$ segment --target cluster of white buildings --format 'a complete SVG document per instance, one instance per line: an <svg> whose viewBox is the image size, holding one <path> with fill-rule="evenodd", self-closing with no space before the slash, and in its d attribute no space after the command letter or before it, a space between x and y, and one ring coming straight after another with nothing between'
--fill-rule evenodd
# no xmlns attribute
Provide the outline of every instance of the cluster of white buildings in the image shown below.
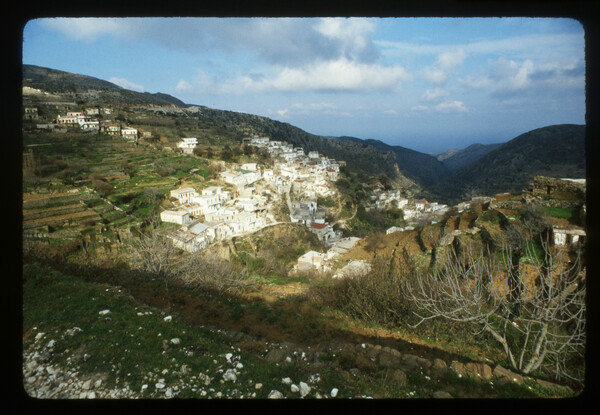
<svg viewBox="0 0 600 415"><path fill-rule="evenodd" d="M192 252L203 248L212 243L243 234L256 231L275 222L274 218L268 211L271 203L286 195L290 204L290 221L303 223L324 242L330 244L342 236L325 222L323 212L318 212L316 198L320 196L332 196L334 191L331 182L337 180L341 163L323 156L316 152L310 152L307 156L301 148L295 148L282 141L271 141L268 137L248 139L250 145L260 148L266 148L270 155L277 160L273 168L261 170L257 163L245 163L237 168L219 173L219 179L224 183L230 185L231 192L223 186L215 186L204 189L199 194L194 188L182 188L171 191L170 197L177 205L176 209L162 211L160 220L181 225L179 229L170 235L175 245ZM184 138L178 145L185 151L193 151L197 143L197 138ZM301 195L305 200L291 204L290 193ZM254 184L261 180L265 190L258 192Z"/></svg>
<svg viewBox="0 0 600 415"><path fill-rule="evenodd" d="M287 192L299 196L301 200L290 203L290 220L294 223L302 223L323 242L328 245L341 238L341 232L334 231L333 227L324 221L325 213L318 210L316 200L320 197L331 197L336 193L331 183L338 179L340 168L346 162L333 160L315 151L309 151L307 155L302 148L293 146L283 141L272 141L267 137L255 137L249 140L250 145L267 150L271 156L277 160L272 170L264 170L263 179L274 186L280 194Z"/></svg>
<svg viewBox="0 0 600 415"><path fill-rule="evenodd" d="M229 238L258 230L269 224L274 222L274 218L266 212L265 198L256 195L254 189L248 188L240 190L237 197L232 198L230 193L222 186L211 186L202 190L200 194L192 188L182 188L171 191L170 197L175 200L178 205L176 209L161 212L161 221L176 223L182 226L169 236L175 245L183 249L193 252L204 248L208 245Z"/></svg>
<svg viewBox="0 0 600 415"><path fill-rule="evenodd" d="M99 120L93 117L101 114L106 115L110 115L113 111L109 108L99 108L93 107L88 108L83 111L69 111L64 115L58 114L56 121L57 125L68 127L77 127L84 131L101 132L114 136L120 136L126 139L134 141L138 139L139 133L138 129L131 127L121 127L120 124L114 123L109 120ZM38 128L44 128L44 125L39 125Z"/></svg>

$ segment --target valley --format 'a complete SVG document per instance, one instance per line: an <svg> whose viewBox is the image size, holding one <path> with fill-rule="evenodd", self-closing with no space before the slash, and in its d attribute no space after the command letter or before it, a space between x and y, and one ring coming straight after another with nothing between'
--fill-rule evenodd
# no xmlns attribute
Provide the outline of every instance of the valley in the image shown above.
<svg viewBox="0 0 600 415"><path fill-rule="evenodd" d="M442 159L372 140L324 138L263 117L184 104L165 94L138 93L80 76L25 66L23 105L23 383L27 395L44 399L148 398L266 399L271 398L505 398L572 397L582 391L585 366L581 295L585 296L586 194L584 144L585 126L551 126L530 132L495 147L461 152L477 153L469 164L443 164L461 153ZM428 304L431 281L457 266L461 271L460 287L470 293L483 286L485 301L474 295L469 310L483 307L492 319L477 316L479 326L444 318L445 312ZM569 315L569 323L542 330L537 310L568 297L570 306L553 312ZM548 330L557 336L544 338L549 359L538 363L530 338L540 339ZM484 282L479 283L474 264L489 261ZM567 343L570 353L555 352ZM554 274L554 266L572 269Z"/></svg>

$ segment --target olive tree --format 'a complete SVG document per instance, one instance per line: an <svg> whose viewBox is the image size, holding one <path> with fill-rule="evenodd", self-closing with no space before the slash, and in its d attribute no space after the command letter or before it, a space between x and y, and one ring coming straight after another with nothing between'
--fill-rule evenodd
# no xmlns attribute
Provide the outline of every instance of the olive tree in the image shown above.
<svg viewBox="0 0 600 415"><path fill-rule="evenodd" d="M508 246L495 253L488 251L475 254L468 249L460 256L452 249L447 250L441 260L441 264L428 274L416 272L414 277L407 285L407 291L417 310L418 321L414 327L429 319L442 318L471 325L477 333L486 332L502 346L509 364L520 373L527 374L542 368L551 368L557 379L569 379L583 382L583 369L581 364L572 365L573 361L582 360L586 342L586 296L585 271L579 254L570 259L566 251L553 249L547 239L541 239L542 254L535 252L531 244L523 250L526 256L538 259L530 261L529 269L534 271L525 278L522 266L514 266L512 249Z"/></svg>

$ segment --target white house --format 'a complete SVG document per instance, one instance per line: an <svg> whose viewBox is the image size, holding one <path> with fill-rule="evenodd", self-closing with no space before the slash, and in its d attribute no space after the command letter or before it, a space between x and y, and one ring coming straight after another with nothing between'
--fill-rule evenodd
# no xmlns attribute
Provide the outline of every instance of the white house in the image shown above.
<svg viewBox="0 0 600 415"><path fill-rule="evenodd" d="M104 131L108 134L114 136L119 136L120 134L120 126L115 124L108 124L104 126Z"/></svg>
<svg viewBox="0 0 600 415"><path fill-rule="evenodd" d="M177 224L184 225L191 222L192 220L189 213L184 210L166 210L160 213L160 218L161 216L161 221L166 222L176 223Z"/></svg>
<svg viewBox="0 0 600 415"><path fill-rule="evenodd" d="M218 195L207 195L199 196L197 195L192 197L192 203L195 203L201 206L202 214L213 213L218 211L221 207L221 203Z"/></svg>
<svg viewBox="0 0 600 415"><path fill-rule="evenodd" d="M226 202L226 201L230 200L231 197L229 192L224 190L224 187L220 186L211 186L202 190L202 195L204 196L215 195L219 197L219 201L222 203Z"/></svg>
<svg viewBox="0 0 600 415"><path fill-rule="evenodd" d="M125 139L137 140L138 136L138 130L135 128L130 127L126 127L121 129L121 133L122 137L127 138Z"/></svg>
<svg viewBox="0 0 600 415"><path fill-rule="evenodd" d="M99 121L95 120L90 120L83 123L80 123L80 128L87 131L99 131Z"/></svg>
<svg viewBox="0 0 600 415"><path fill-rule="evenodd" d="M314 251L310 251L298 258L297 264L291 272L292 275L295 271L306 272L315 271L319 272L323 272L329 268L325 264L327 256L325 253L321 253Z"/></svg>
<svg viewBox="0 0 600 415"><path fill-rule="evenodd" d="M241 169L249 171L256 171L258 170L257 163L246 163L241 166Z"/></svg>
<svg viewBox="0 0 600 415"><path fill-rule="evenodd" d="M237 206L243 209L244 211L249 212L253 212L259 209L259 201L251 197L240 197L242 198L237 198L236 202L236 206Z"/></svg>
<svg viewBox="0 0 600 415"><path fill-rule="evenodd" d="M192 188L179 188L181 189L171 190L170 195L170 197L178 199L179 203L181 204L190 203L194 197L198 196L197 192Z"/></svg>
<svg viewBox="0 0 600 415"><path fill-rule="evenodd" d="M197 145L197 138L195 137L192 137L188 138L182 138L180 142L178 143L178 147L184 151L186 153L192 153L194 149Z"/></svg>

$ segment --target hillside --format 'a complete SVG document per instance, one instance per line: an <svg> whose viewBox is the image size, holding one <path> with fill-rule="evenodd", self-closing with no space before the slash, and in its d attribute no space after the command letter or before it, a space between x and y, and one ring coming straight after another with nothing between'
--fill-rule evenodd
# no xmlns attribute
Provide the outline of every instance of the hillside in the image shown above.
<svg viewBox="0 0 600 415"><path fill-rule="evenodd" d="M378 140L370 139L363 140L355 137L340 137L339 140L346 142L351 142L365 145L366 144L381 151L389 152L393 152L400 172L408 177L425 186L432 186L450 175L451 172L438 160L434 156L399 146L391 146Z"/></svg>
<svg viewBox="0 0 600 415"><path fill-rule="evenodd" d="M118 102L123 104L177 105L183 107L187 106L183 102L169 95L161 93L141 93L128 90L106 81L97 78L31 65L23 65L23 86L38 89L53 94L59 94L63 97L79 101L85 100L86 105L103 105Z"/></svg>
<svg viewBox="0 0 600 415"><path fill-rule="evenodd" d="M519 191L530 186L534 176L539 175L558 178L586 178L585 147L585 126L581 125L564 124L545 127L533 130L515 138L497 148L473 163L459 170L447 179L440 182L431 189L443 201L451 202L468 199L478 195L491 195L501 192Z"/></svg>
<svg viewBox="0 0 600 415"><path fill-rule="evenodd" d="M464 149L460 150L453 149L436 156L437 160L441 162L450 172L454 173L464 167L476 161L485 155L494 150L502 145L502 143L498 143L485 145L477 143L478 144L473 144Z"/></svg>
<svg viewBox="0 0 600 415"><path fill-rule="evenodd" d="M88 76L30 65L23 65L23 86L42 91L47 94L29 94L24 97L24 105L42 105L53 99L74 104L118 106L142 106L136 110L152 110L163 113L169 112L169 108L157 108L156 106L171 107L174 116L193 117L206 126L211 126L215 129L226 130L240 137L251 135L262 135L269 136L274 140L281 140L302 148L306 151L317 151L333 159L346 161L349 167L362 170L372 174L384 173L402 186L414 192L420 191L421 187L412 180L404 176L397 167L395 154L388 149L381 150L372 146L326 138L308 133L292 125L256 115L213 109L202 106L186 104L174 97L161 93L141 93L125 89L109 82Z"/></svg>

